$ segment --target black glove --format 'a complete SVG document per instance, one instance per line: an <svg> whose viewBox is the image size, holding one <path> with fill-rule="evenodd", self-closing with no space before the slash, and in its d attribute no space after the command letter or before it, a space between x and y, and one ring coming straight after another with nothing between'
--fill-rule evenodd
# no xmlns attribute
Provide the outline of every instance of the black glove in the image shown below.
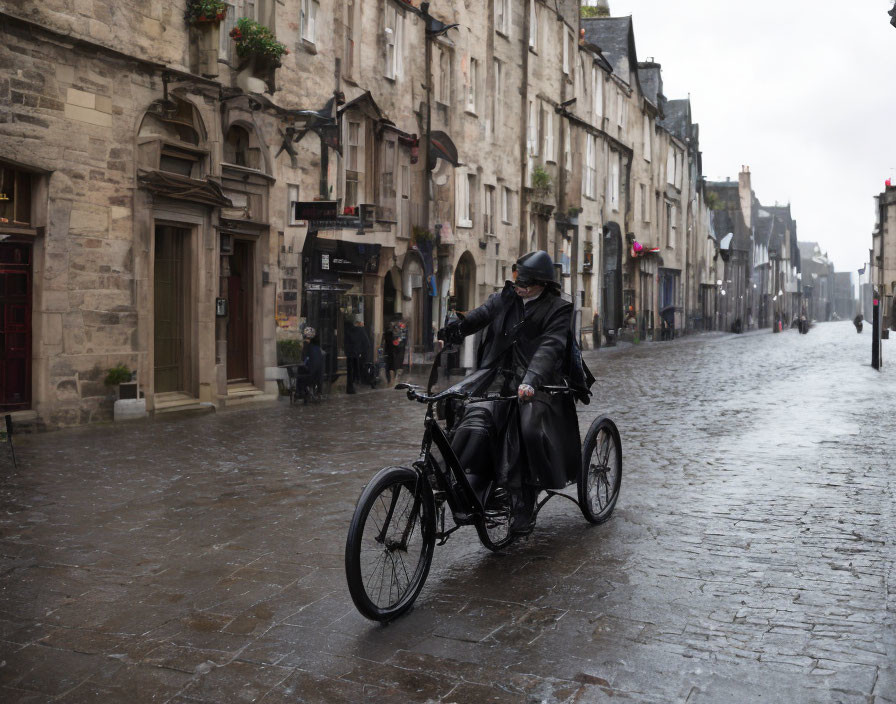
<svg viewBox="0 0 896 704"><path fill-rule="evenodd" d="M457 320L451 322L437 332L437 339L443 341L448 345L461 343L464 337L464 334L461 329L461 320Z"/></svg>

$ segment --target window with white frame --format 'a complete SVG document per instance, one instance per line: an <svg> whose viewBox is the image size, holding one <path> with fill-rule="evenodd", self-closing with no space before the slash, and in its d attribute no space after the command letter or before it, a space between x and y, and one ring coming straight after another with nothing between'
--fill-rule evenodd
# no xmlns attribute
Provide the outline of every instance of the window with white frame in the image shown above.
<svg viewBox="0 0 896 704"><path fill-rule="evenodd" d="M597 160L596 149L596 139L594 135L586 134L585 137L586 145L583 175L583 195L593 200L596 196L595 190L597 177L596 164Z"/></svg>
<svg viewBox="0 0 896 704"><path fill-rule="evenodd" d="M403 68L403 50L404 16L390 1L385 4L385 25L384 29L385 37L385 77L396 80L402 76Z"/></svg>
<svg viewBox="0 0 896 704"><path fill-rule="evenodd" d="M364 133L362 121L348 119L345 123L345 173L344 206L349 207L359 205L363 195L364 147Z"/></svg>
<svg viewBox="0 0 896 704"><path fill-rule="evenodd" d="M459 172L456 172L456 211L457 227L462 228L469 228L473 227L473 212L474 210L472 200L475 193L475 174Z"/></svg>
<svg viewBox="0 0 896 704"><path fill-rule="evenodd" d="M302 0L301 11L301 33L302 39L312 44L316 43L316 31L317 19L319 8L319 0Z"/></svg>
<svg viewBox="0 0 896 704"><path fill-rule="evenodd" d="M592 109L594 118L594 122L600 126L599 121L603 116L603 75L599 68L594 64L592 67L591 87L592 93Z"/></svg>
<svg viewBox="0 0 896 704"><path fill-rule="evenodd" d="M645 114L643 116L643 156L646 161L651 161L651 139L652 133L649 115Z"/></svg>
<svg viewBox="0 0 896 704"><path fill-rule="evenodd" d="M543 136L543 157L546 162L555 162L554 145L553 118L553 111L551 107L546 104L542 106L541 113L542 117L541 121Z"/></svg>
<svg viewBox="0 0 896 704"><path fill-rule="evenodd" d="M501 186L501 219L504 224L512 224L513 202L513 198L511 190L506 186Z"/></svg>
<svg viewBox="0 0 896 704"><path fill-rule="evenodd" d="M538 156L538 117L537 108L535 102L530 100L529 102L527 132L527 142L528 154L531 156Z"/></svg>
<svg viewBox="0 0 896 704"><path fill-rule="evenodd" d="M495 22L495 30L505 36L509 36L511 23L511 17L510 0L495 0L494 4Z"/></svg>
<svg viewBox="0 0 896 704"><path fill-rule="evenodd" d="M529 48L535 51L538 49L538 14L535 0L529 0L529 11L530 15L529 24Z"/></svg>
<svg viewBox="0 0 896 704"><path fill-rule="evenodd" d="M494 220L495 210L495 187L486 185L484 189L483 216L483 230L485 234L492 235L496 233Z"/></svg>
<svg viewBox="0 0 896 704"><path fill-rule="evenodd" d="M471 57L469 63L469 70L467 84L467 95L466 108L469 112L476 113L477 97L477 86L479 70L479 60Z"/></svg>
<svg viewBox="0 0 896 704"><path fill-rule="evenodd" d="M667 155L666 176L667 183L674 186L675 176L675 153L674 149L670 144Z"/></svg>
<svg viewBox="0 0 896 704"><path fill-rule="evenodd" d="M608 199L611 210L619 211L620 173L620 156L618 152L612 152L610 160L610 172L608 182Z"/></svg>
<svg viewBox="0 0 896 704"><path fill-rule="evenodd" d="M397 162L396 163L397 151L396 138L392 135L388 135L383 137L382 146L382 157L380 191L380 204L389 208L394 208L396 195L396 181L395 183Z"/></svg>
<svg viewBox="0 0 896 704"><path fill-rule="evenodd" d="M299 186L294 184L287 184L287 205L288 209L287 216L287 224L290 226L296 226L300 224L300 221L295 218L295 207L299 200Z"/></svg>

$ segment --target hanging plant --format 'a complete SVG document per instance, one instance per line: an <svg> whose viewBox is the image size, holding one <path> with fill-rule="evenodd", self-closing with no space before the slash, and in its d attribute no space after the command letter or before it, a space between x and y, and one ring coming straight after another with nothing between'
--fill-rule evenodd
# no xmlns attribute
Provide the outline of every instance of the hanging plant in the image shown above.
<svg viewBox="0 0 896 704"><path fill-rule="evenodd" d="M270 29L246 17L240 19L230 33L230 37L234 39L238 56L245 59L252 58L263 59L278 62L282 56L289 53L285 45L278 41Z"/></svg>
<svg viewBox="0 0 896 704"><path fill-rule="evenodd" d="M189 0L187 6L186 17L187 21L194 24L211 23L220 23L226 17L227 9L227 4L222 0Z"/></svg>
<svg viewBox="0 0 896 704"><path fill-rule="evenodd" d="M434 234L429 229L417 226L412 227L412 246L416 246L422 243L433 242L435 238Z"/></svg>

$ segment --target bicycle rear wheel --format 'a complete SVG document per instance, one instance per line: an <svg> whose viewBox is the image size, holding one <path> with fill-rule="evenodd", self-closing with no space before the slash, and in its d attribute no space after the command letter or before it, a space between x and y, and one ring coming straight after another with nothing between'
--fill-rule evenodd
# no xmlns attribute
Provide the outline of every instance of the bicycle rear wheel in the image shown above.
<svg viewBox="0 0 896 704"><path fill-rule="evenodd" d="M582 465L578 480L578 492L579 504L585 519L594 524L603 523L610 517L617 501L621 485L622 471L622 456L620 436L614 423L605 416L595 420L589 429L583 446Z"/></svg>
<svg viewBox="0 0 896 704"><path fill-rule="evenodd" d="M427 481L411 468L389 467L380 471L362 492L352 519L346 543L345 562L348 587L356 607L367 618L383 622L396 618L409 609L421 590L429 571L435 543L435 512L432 492Z"/></svg>

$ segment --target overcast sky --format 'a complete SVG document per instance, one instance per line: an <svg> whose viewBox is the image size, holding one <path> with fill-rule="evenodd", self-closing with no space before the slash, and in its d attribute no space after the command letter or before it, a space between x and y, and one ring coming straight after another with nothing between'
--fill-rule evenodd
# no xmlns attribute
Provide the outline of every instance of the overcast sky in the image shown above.
<svg viewBox="0 0 896 704"><path fill-rule="evenodd" d="M753 189L762 204L790 203L801 241L817 241L833 260L837 271L856 271L868 257L874 220L873 197L882 191L886 177L896 178L896 32L887 13L894 0L845 0L835 3L804 0L751 0L745 3L714 0L609 0L612 16L632 15L638 60L654 59L662 65L664 92L669 99L691 97L693 119L699 123L704 175L710 180L736 179L742 165L750 165Z"/></svg>

